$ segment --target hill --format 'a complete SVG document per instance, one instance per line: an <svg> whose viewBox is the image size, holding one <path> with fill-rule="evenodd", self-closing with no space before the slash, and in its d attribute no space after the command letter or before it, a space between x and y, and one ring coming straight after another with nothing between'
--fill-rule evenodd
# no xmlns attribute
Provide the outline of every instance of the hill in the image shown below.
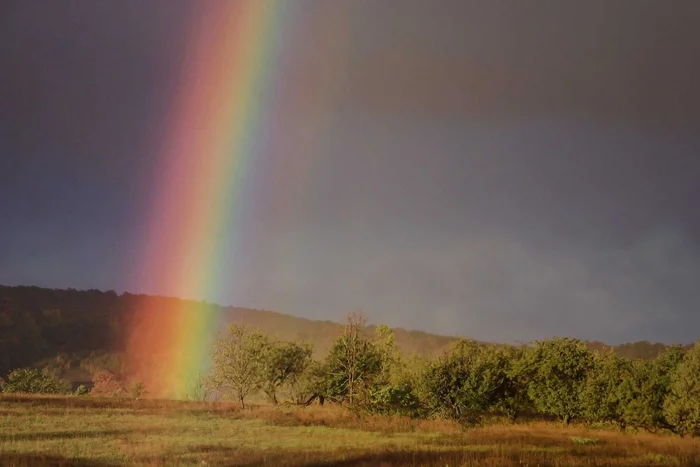
<svg viewBox="0 0 700 467"><path fill-rule="evenodd" d="M117 367L120 353L124 351L129 323L155 304L161 309L183 305L183 299L124 293L120 295L113 291L62 289L51 289L32 286L0 286L0 375L5 375L12 368L49 363L62 366L61 371L75 381L89 380L91 367ZM307 341L313 344L318 358L324 356L334 339L341 333L342 325L331 321L316 321L271 311L221 306L202 302L184 301L187 306L219 308L223 323L238 321L282 339ZM420 331L394 329L398 346L405 352L426 356L435 355L451 343L456 337L435 335ZM630 358L652 358L665 349L665 345L643 341L614 347L598 342L588 343L594 349L612 348L622 356Z"/></svg>
<svg viewBox="0 0 700 467"><path fill-rule="evenodd" d="M40 364L59 355L63 358L100 359L99 365L110 366L106 354L118 354L124 351L129 324L147 309L185 306L218 308L224 324L235 321L244 323L263 332L287 340L303 340L312 343L319 358L325 354L336 337L341 333L342 325L331 321L316 321L271 311L222 306L167 297L142 295L126 293L119 295L113 291L63 289L51 289L32 286L0 286L0 375L4 375L12 368ZM404 352L431 355L446 347L455 338L435 335L424 332L395 329L397 344ZM74 367L75 363L61 363L72 368L63 368L79 379L88 376Z"/></svg>

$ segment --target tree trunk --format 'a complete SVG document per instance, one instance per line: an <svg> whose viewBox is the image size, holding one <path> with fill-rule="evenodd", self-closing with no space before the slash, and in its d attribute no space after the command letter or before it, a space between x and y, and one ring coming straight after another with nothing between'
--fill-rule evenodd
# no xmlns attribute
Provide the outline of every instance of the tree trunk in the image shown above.
<svg viewBox="0 0 700 467"><path fill-rule="evenodd" d="M246 408L245 407L244 402L244 397L242 393L239 393L239 400L241 408L242 409Z"/></svg>

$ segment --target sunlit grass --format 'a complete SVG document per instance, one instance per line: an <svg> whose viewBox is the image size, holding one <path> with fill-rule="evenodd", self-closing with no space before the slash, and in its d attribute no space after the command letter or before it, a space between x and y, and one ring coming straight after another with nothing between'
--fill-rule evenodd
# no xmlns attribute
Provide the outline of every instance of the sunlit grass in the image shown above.
<svg viewBox="0 0 700 467"><path fill-rule="evenodd" d="M335 407L292 408L267 406L241 410L232 404L143 400L139 401L65 397L0 396L0 465L18 466L39 465L279 465L408 465L567 466L603 466L700 465L700 440L664 435L638 434L538 422L526 422L513 425L495 424L466 429L452 422L439 420L414 420L398 417L359 416Z"/></svg>
<svg viewBox="0 0 700 467"><path fill-rule="evenodd" d="M595 444L599 443L599 439L581 437L579 436L573 436L569 439L575 444L585 445L590 444Z"/></svg>

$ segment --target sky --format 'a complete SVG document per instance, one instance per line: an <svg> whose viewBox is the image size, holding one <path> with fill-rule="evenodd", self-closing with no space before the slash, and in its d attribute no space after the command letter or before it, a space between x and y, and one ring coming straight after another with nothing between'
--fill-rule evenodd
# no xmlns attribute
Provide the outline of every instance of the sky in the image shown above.
<svg viewBox="0 0 700 467"><path fill-rule="evenodd" d="M212 296L191 298L282 312L313 319L341 320L347 311L362 309L374 323L510 343L564 335L616 343L634 341L691 342L700 337L700 33L700 3L694 0L543 1L301 0L292 3L293 14L279 57L273 125L262 134L274 134L275 142L253 156L251 178L245 192L236 249L222 246L226 287ZM0 1L0 284L172 294L174 290L150 290L138 281L139 258L158 181L164 131L177 92L191 25L202 0L42 1Z"/></svg>

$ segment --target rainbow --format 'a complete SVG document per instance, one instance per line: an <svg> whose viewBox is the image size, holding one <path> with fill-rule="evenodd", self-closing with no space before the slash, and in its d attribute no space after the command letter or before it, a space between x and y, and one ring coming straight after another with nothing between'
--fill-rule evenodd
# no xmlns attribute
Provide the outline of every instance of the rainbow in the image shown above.
<svg viewBox="0 0 700 467"><path fill-rule="evenodd" d="M196 2L187 50L173 107L166 125L165 143L159 158L155 195L148 217L147 235L139 267L139 279L146 289L191 299L146 299L130 330L127 346L127 364L135 378L143 381L151 397L182 398L187 396L188 388L208 369L211 341L220 327L221 309L193 300L214 296L226 287L222 251L235 242L237 215L241 211L247 181L256 150L264 141L265 124L278 85L276 57L284 40L287 3L267 0Z"/></svg>

